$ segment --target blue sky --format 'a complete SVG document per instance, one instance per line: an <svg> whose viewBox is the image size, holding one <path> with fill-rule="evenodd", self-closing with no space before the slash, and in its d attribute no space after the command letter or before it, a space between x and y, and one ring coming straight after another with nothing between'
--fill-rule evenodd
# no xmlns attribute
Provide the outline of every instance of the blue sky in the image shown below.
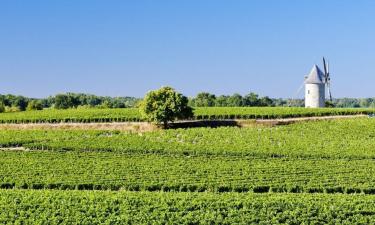
<svg viewBox="0 0 375 225"><path fill-rule="evenodd" d="M202 90L218 94L247 93L251 91L274 97L296 97L296 92L314 63L321 65L321 57L326 55L331 65L333 97L375 97L375 0L253 0L157 0L107 0L87 0L41 1L1 0L0 5L0 93L20 94L33 97L42 97L63 92L86 92L100 95L121 96L142 96L149 90L165 85L171 85L186 95L193 96Z"/></svg>

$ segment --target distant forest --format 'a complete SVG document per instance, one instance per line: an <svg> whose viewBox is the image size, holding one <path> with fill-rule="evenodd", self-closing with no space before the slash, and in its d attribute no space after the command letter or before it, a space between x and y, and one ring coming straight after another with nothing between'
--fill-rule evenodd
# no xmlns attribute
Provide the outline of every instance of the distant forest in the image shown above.
<svg viewBox="0 0 375 225"><path fill-rule="evenodd" d="M24 97L25 96L17 96L8 94L6 95L0 95L0 108L3 107L4 111L11 112L30 110L40 110L44 108L54 108L58 109L79 108L79 107L86 108L124 108L135 107L136 105L141 99L132 97L108 97L98 96L90 94L78 93L66 93L64 94L59 94L45 98L40 99Z"/></svg>
<svg viewBox="0 0 375 225"><path fill-rule="evenodd" d="M9 94L5 95L0 95L0 111L13 112L29 110L39 110L46 108L66 109L71 108L126 108L137 107L139 103L142 99L134 97L118 97L98 96L90 94L78 93L66 93L62 94L59 94L45 98L39 99L13 95ZM231 95L221 95L217 96L207 92L203 92L194 97L189 98L189 105L193 107L209 107L213 106L220 107L249 107L253 106L264 107L304 107L304 99L293 99L271 98L267 96L262 96L262 97L255 93L250 93L246 95L235 94ZM345 108L375 108L375 98L339 98L332 101L332 107Z"/></svg>
<svg viewBox="0 0 375 225"><path fill-rule="evenodd" d="M205 92L201 92L195 97L190 99L189 104L194 107L206 106L243 106L247 107L252 106L256 106L260 107L264 106L273 107L304 107L304 99L291 99L275 98L271 98L267 96L261 97L255 93L250 93L243 96L239 94L214 96L216 95ZM375 108L375 98L339 98L337 99L333 99L332 103L328 102L327 103L330 107L345 108Z"/></svg>

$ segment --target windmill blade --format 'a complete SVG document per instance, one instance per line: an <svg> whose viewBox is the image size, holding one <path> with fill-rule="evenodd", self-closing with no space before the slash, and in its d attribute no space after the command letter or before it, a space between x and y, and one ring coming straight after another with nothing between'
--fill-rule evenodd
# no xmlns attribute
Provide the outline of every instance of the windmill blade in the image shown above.
<svg viewBox="0 0 375 225"><path fill-rule="evenodd" d="M325 77L327 77L328 71L327 70L327 66L325 58L323 56L323 60L324 72Z"/></svg>
<svg viewBox="0 0 375 225"><path fill-rule="evenodd" d="M327 87L329 88L327 88L328 90L330 102L332 102L332 97L330 85L329 83Z"/></svg>
<svg viewBox="0 0 375 225"><path fill-rule="evenodd" d="M330 102L332 102L331 84L331 83L330 79L331 81L329 70L329 62L325 60L324 56L323 59L325 78L325 82L327 89L329 97Z"/></svg>

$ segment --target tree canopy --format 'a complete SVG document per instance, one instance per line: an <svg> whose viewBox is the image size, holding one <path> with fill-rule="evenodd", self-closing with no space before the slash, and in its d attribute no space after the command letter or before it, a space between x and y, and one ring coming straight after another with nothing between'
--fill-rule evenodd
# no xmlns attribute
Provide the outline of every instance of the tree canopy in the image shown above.
<svg viewBox="0 0 375 225"><path fill-rule="evenodd" d="M169 122L172 122L177 119L185 119L189 118L193 116L192 108L188 106L188 98L177 92L171 87L162 87L160 89L148 92L144 98L141 105L140 109L142 114L149 120L155 122L159 124L163 124L164 128L167 128Z"/></svg>

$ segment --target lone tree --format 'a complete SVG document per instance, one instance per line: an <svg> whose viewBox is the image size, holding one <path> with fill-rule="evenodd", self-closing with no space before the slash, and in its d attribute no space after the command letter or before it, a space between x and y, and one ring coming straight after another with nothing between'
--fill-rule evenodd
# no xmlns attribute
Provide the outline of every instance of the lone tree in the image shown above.
<svg viewBox="0 0 375 225"><path fill-rule="evenodd" d="M151 91L147 93L142 102L140 108L142 114L149 120L155 122L159 124L163 124L164 128L168 128L168 122L172 122L177 119L187 119L192 117L193 113L192 108L188 106L188 98L177 92L173 88L169 87L163 87L158 90Z"/></svg>

